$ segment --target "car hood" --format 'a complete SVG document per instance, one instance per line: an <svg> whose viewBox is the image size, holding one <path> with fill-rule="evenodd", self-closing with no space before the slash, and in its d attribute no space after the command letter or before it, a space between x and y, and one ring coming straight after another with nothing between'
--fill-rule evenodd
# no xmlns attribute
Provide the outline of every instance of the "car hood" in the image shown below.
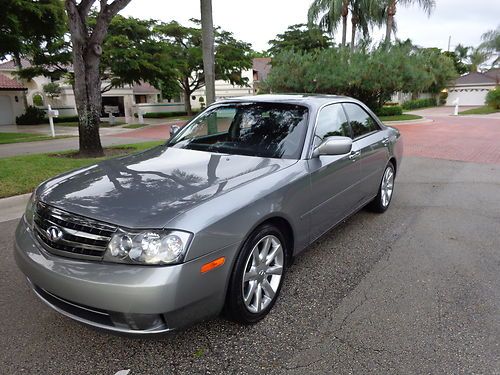
<svg viewBox="0 0 500 375"><path fill-rule="evenodd" d="M237 155L228 155L160 146L139 154L110 160L57 177L43 184L38 191L41 201L70 212L128 228L162 228L173 218L206 201L238 187L292 165L296 160L262 158Z"/></svg>

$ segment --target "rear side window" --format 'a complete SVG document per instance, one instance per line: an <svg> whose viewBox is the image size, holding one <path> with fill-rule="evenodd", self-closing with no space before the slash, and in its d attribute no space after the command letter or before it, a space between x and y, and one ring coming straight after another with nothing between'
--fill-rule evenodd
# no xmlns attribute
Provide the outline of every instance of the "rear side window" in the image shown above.
<svg viewBox="0 0 500 375"><path fill-rule="evenodd" d="M348 117L349 121L353 134L353 138L357 138L369 133L375 131L379 130L379 126L375 121L363 108L356 104L352 103L344 103L343 105Z"/></svg>
<svg viewBox="0 0 500 375"><path fill-rule="evenodd" d="M327 138L331 136L342 136L351 137L349 125L347 118L341 104L334 104L323 108L318 115L318 121L316 129L314 143L315 147Z"/></svg>

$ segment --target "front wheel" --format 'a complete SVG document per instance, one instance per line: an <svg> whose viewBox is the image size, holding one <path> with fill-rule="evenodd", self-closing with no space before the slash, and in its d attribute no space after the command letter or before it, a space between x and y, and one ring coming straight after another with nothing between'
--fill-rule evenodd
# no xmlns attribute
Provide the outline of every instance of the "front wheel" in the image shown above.
<svg viewBox="0 0 500 375"><path fill-rule="evenodd" d="M258 322L266 316L272 308L279 294L282 285L286 262L286 253L284 237L279 229L271 225L263 225L252 233L245 243L236 261L231 278L226 303L226 313L230 319L245 324L250 324Z"/></svg>
<svg viewBox="0 0 500 375"><path fill-rule="evenodd" d="M381 213L385 212L389 206L391 201L394 189L395 176L395 172L394 165L390 162L389 162L384 172L379 188L378 194L370 204L369 207L372 211L376 212Z"/></svg>

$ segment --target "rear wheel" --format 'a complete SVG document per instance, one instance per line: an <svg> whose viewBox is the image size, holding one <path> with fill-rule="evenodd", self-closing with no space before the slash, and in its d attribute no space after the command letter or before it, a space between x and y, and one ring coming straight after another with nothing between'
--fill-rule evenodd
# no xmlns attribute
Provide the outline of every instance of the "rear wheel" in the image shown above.
<svg viewBox="0 0 500 375"><path fill-rule="evenodd" d="M266 316L272 308L277 299L282 285L286 262L286 253L284 237L279 229L271 225L263 225L252 233L245 243L236 261L232 274L226 302L226 313L230 319L245 324L250 324L258 322Z"/></svg>
<svg viewBox="0 0 500 375"><path fill-rule="evenodd" d="M376 212L381 213L385 212L389 206L393 195L395 178L395 172L394 165L390 162L389 162L384 172L379 188L378 194L370 204L369 207L372 211Z"/></svg>

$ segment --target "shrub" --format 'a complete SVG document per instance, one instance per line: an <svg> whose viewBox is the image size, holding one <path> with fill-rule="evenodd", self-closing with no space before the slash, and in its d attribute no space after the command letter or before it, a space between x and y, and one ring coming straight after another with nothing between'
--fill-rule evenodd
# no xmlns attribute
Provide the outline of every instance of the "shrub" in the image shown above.
<svg viewBox="0 0 500 375"><path fill-rule="evenodd" d="M489 91L486 97L486 104L491 107L495 109L500 109L500 86L499 86L494 89Z"/></svg>
<svg viewBox="0 0 500 375"><path fill-rule="evenodd" d="M446 104L446 100L448 97L448 92L446 91L441 91L439 95L439 105L443 105Z"/></svg>
<svg viewBox="0 0 500 375"><path fill-rule="evenodd" d="M435 98L427 98L425 99L421 99L411 100L406 102L402 104L402 108L406 110L422 108L427 107L432 107L437 106L437 103Z"/></svg>
<svg viewBox="0 0 500 375"><path fill-rule="evenodd" d="M78 116L76 115L70 116L72 115L66 115L68 116L64 116L54 117L53 120L54 123L59 123L74 122L78 122L79 120ZM46 122L48 122L48 118L45 118Z"/></svg>
<svg viewBox="0 0 500 375"><path fill-rule="evenodd" d="M37 108L33 106L28 106L25 113L17 117L16 118L16 124L19 125L36 125L44 122L45 116L45 111L41 109Z"/></svg>
<svg viewBox="0 0 500 375"><path fill-rule="evenodd" d="M379 116L397 116L402 115L403 111L401 106L397 105L394 105L390 106L384 106L380 108L375 113Z"/></svg>

